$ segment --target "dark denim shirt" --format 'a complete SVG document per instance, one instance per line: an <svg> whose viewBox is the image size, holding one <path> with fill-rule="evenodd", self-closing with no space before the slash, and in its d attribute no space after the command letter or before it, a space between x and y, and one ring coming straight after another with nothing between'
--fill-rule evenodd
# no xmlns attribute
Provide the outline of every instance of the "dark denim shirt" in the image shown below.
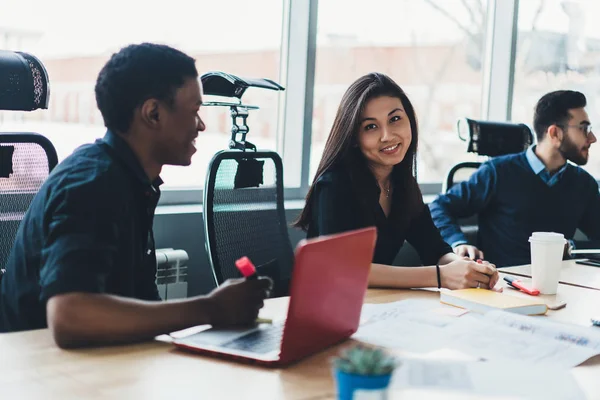
<svg viewBox="0 0 600 400"><path fill-rule="evenodd" d="M0 332L46 328L46 303L52 296L72 292L104 293L147 300L160 300L156 284L156 259L152 228L155 209L160 195L159 185L163 182L158 178L151 183L129 145L120 137L108 130L104 138L78 149L54 169L35 197L21 224L0 284Z"/></svg>

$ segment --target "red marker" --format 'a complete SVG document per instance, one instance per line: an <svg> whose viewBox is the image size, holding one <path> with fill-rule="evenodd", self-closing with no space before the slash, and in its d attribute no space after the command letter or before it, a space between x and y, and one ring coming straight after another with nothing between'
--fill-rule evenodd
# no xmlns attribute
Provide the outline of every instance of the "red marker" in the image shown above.
<svg viewBox="0 0 600 400"><path fill-rule="evenodd" d="M235 261L235 265L242 275L248 280L254 280L258 279L258 275L257 275L255 266L248 257L245 256ZM272 324L274 320L266 318L257 318L255 322L258 324ZM267 298L269 295L267 292Z"/></svg>
<svg viewBox="0 0 600 400"><path fill-rule="evenodd" d="M247 256L245 256L235 261L235 265L242 275L247 279L257 279L256 269L254 265Z"/></svg>
<svg viewBox="0 0 600 400"><path fill-rule="evenodd" d="M536 296L540 294L539 290L535 289L527 288L529 287L524 286L520 280L516 278L506 276L504 279L509 285L526 293L533 296Z"/></svg>

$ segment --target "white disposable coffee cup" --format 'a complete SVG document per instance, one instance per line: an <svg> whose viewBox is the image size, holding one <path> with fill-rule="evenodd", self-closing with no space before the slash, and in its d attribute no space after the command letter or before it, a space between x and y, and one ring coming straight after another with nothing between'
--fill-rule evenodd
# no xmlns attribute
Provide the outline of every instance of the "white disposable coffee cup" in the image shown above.
<svg viewBox="0 0 600 400"><path fill-rule="evenodd" d="M532 286L540 291L541 294L556 294L561 270L564 248L566 241L563 234L551 232L534 232L529 239L531 247L531 260Z"/></svg>

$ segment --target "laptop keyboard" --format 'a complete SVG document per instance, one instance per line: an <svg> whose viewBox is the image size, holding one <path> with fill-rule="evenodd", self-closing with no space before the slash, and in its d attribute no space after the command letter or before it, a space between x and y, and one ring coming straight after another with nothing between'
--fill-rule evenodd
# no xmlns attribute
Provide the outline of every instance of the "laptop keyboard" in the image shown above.
<svg viewBox="0 0 600 400"><path fill-rule="evenodd" d="M233 349L257 353L267 353L279 349L280 347L283 330L283 325L270 325L270 326L256 330L246 335L226 343L223 347Z"/></svg>

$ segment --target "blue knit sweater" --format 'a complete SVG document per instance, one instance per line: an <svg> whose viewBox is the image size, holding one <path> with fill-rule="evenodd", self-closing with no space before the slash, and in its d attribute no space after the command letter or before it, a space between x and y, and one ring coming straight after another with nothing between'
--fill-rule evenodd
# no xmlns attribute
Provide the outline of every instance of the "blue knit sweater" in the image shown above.
<svg viewBox="0 0 600 400"><path fill-rule="evenodd" d="M569 164L556 184L549 186L533 172L524 153L498 157L483 164L469 180L456 185L445 194L439 196L430 206L433 219L446 243L454 243L466 239L457 222L457 218L466 218L477 214L479 223L478 240L477 246L484 251L486 259L500 267L530 263L530 246L528 239L533 231L550 231L563 233L567 239L572 239L577 227L591 239L600 240L600 195L597 182L591 175L581 168Z"/></svg>

